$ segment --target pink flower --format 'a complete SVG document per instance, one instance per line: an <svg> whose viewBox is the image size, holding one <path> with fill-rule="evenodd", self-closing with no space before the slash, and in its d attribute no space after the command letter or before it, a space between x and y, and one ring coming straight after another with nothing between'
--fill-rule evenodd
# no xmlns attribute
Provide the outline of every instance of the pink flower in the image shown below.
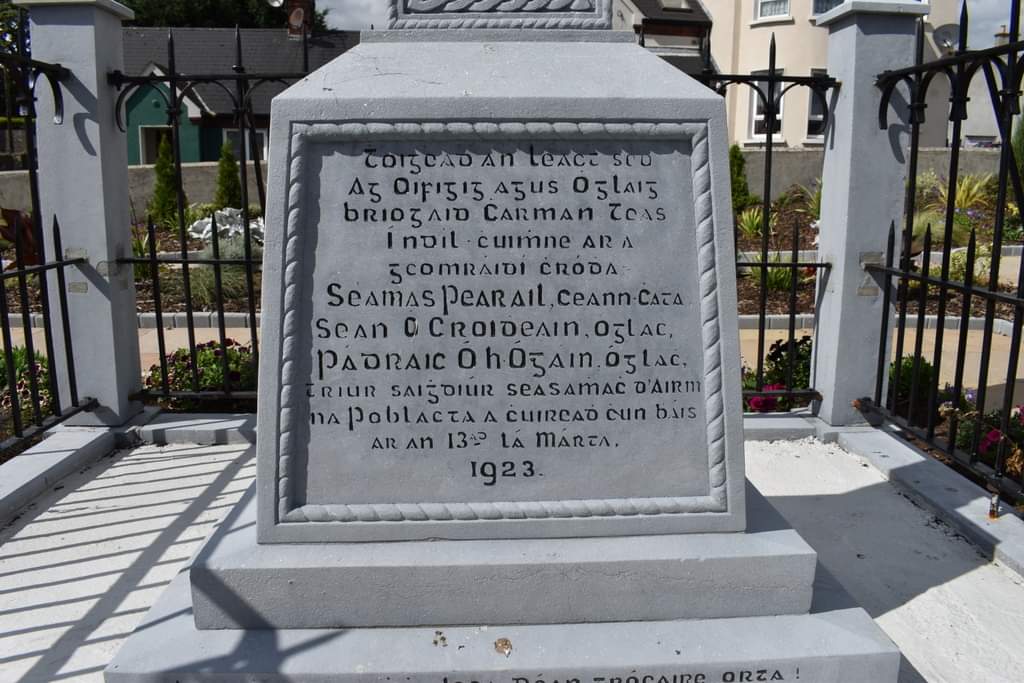
<svg viewBox="0 0 1024 683"><path fill-rule="evenodd" d="M748 399L749 406L752 411L762 413L772 412L777 409L779 401L778 397L772 396L757 396ZM783 391L787 388L782 384L767 385L762 389L767 392L778 391Z"/></svg>
<svg viewBox="0 0 1024 683"><path fill-rule="evenodd" d="M998 429L994 429L989 431L979 444L978 452L983 455L988 453L990 449L998 445L1002 437L1002 433Z"/></svg>

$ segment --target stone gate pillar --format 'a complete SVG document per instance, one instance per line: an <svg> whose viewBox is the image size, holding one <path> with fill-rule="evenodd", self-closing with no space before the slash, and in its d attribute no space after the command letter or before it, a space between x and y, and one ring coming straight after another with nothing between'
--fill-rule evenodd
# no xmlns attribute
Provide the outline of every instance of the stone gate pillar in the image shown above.
<svg viewBox="0 0 1024 683"><path fill-rule="evenodd" d="M15 0L15 4L30 9L32 54L34 59L59 64L70 70L71 76L63 83L64 121L60 126L53 123L54 100L40 88L37 121L40 194L47 254L54 257L51 228L55 216L61 223L64 254L88 259L85 265L67 272L69 317L79 397L96 398L100 406L94 411L77 415L67 424L88 425L121 425L142 407L128 397L141 388L135 292L131 265L118 265L117 258L132 255L129 212L126 139L115 123L116 90L106 82L108 72L123 68L122 21L135 17L132 10L112 0ZM62 363L65 354L59 324L54 327L55 360ZM56 278L50 278L51 310L56 311ZM61 386L62 403L67 406L67 387Z"/></svg>
<svg viewBox="0 0 1024 683"><path fill-rule="evenodd" d="M833 105L833 124L828 132L822 182L824 188L818 258L833 265L819 297L820 302L815 337L814 384L824 396L819 406L819 417L834 427L862 422L864 417L852 406L853 400L874 394L883 294L861 264L879 261L885 249L890 224L902 222L905 185L905 135L894 136L891 131L900 129L899 123L887 130L879 129L878 114L882 94L875 84L878 73L913 63L916 21L930 10L927 3L904 0L851 0L817 18L817 25L829 27L829 74L842 83ZM907 128L908 114L905 107L891 114Z"/></svg>

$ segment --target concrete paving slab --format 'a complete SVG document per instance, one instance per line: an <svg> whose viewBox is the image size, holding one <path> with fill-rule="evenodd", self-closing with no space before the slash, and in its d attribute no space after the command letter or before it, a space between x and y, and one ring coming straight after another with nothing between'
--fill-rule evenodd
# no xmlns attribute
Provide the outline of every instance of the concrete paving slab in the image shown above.
<svg viewBox="0 0 1024 683"><path fill-rule="evenodd" d="M111 454L55 484L12 524L0 530L0 682L47 683L54 681L101 681L103 671L120 645L229 508L235 504L254 478L255 462L248 447L200 447L182 445L165 448L148 447Z"/></svg>
<svg viewBox="0 0 1024 683"><path fill-rule="evenodd" d="M838 447L809 439L795 442L747 442L747 469L749 477L801 535L818 551L820 562L899 646L905 658L900 683L1016 682L1024 668L1024 654L1018 645L1024 638L1024 581L997 561L992 563L980 549L928 511L916 505L865 460Z"/></svg>

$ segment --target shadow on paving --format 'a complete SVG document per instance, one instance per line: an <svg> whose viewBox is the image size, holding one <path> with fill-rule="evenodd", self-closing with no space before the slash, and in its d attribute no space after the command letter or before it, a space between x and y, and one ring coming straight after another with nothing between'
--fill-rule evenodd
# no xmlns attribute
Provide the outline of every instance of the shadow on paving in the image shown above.
<svg viewBox="0 0 1024 683"><path fill-rule="evenodd" d="M192 546L175 553L177 546L198 545L211 529L210 511L231 508L235 503L217 505L223 497L242 493L228 488L242 476L247 487L253 476L242 469L254 466L254 448L238 447L211 455L209 446L176 447L167 453L118 452L104 458L59 483L0 531L0 566L14 564L15 570L0 570L0 580L13 585L0 589L0 598L29 590L49 589L46 601L19 605L13 610L0 611L0 615L26 613L27 623L39 620L33 609L45 618L45 610L56 606L89 603L83 614L68 612L79 617L2 631L3 639L66 628L41 648L0 653L0 671L7 665L34 660L17 680L21 683L51 681L77 677L99 680L107 662L96 662L96 652L86 654L84 649L128 637L129 633L106 634L106 621L134 616L137 623L150 606L130 607L135 591L160 590L170 582L147 578L156 568L185 567L192 553ZM72 585L106 577L110 580L99 593L62 599L62 588L74 596ZM150 522L142 531L117 534L119 525L128 527L141 521ZM40 572L57 569L62 576L54 580L33 580ZM68 560L60 552L78 548L85 552ZM72 671L62 671L68 664L86 659ZM177 474L178 487L171 486L170 471ZM99 561L110 561L111 569L95 566ZM96 531L107 527L111 533L96 537ZM73 519L87 522L81 526L66 524ZM32 564L32 556L41 556L42 563ZM120 484L133 489L118 494ZM144 541L144 545L129 545L132 539ZM57 553L56 562L42 558ZM104 515L120 516L104 523ZM153 508L172 508L162 514ZM31 547L26 551L18 549L23 543ZM8 623L19 616L6 616Z"/></svg>
<svg viewBox="0 0 1024 683"><path fill-rule="evenodd" d="M0 578L17 576L18 585L0 590L0 596L30 589L52 588L47 601L60 601L62 587L86 580L111 576L112 583L101 593L79 598L92 603L82 617L6 631L4 637L62 627L68 628L43 651L0 653L0 665L38 657L18 681L54 681L87 674L99 676L102 665L62 672L79 650L99 642L127 637L127 633L89 638L108 619L144 613L146 608L124 607L132 592L159 586L146 576L156 567L186 564L188 556L164 557L178 545L199 542L188 533L202 524L205 537L211 524L199 518L209 510L241 509L233 504L219 504L243 467L252 467L253 449L222 452L225 457L210 459L208 447L177 447L171 455L155 453L153 458L109 457L62 483L67 487L41 499L17 521L0 532L0 552L1 564L9 557L33 555L16 549L19 542L44 538L50 531L38 527L53 524L51 550L60 550L60 536L68 536L68 547L79 544L74 532L103 527L89 520L110 510L140 514L131 521L167 522L149 534L154 538L142 548L122 549L108 539L129 537L135 534L117 534L113 524L110 535L94 542L99 552L80 559L31 566L31 570L64 567L67 577L60 580L33 580L33 571L0 571ZM819 554L818 590L831 607L837 607L830 589L837 581L876 619L936 587L989 563L989 558L972 547L969 553L954 543L941 554L925 538L896 543L885 532L888 511L894 509L895 489L886 482L835 495L769 496L770 501ZM235 653L260 652L264 664L294 656L296 646L283 646L271 631L250 631L240 637ZM140 502L135 495L120 496L114 483L120 481L166 493L168 501ZM127 568L92 567L75 572L75 564L132 555ZM925 680L905 658L900 683L919 683ZM186 482L181 495L174 497L175 487L168 486L168 473L177 472ZM955 540L962 537L933 517L928 525ZM83 518L87 526L61 531L63 521ZM219 667L232 663L230 654L203 663ZM178 509L161 515L151 508L178 504ZM245 604L232 604L232 610L247 610ZM303 642L300 648L315 647L318 642ZM43 605L27 605L24 610L43 609ZM196 478L205 476L205 484L194 484ZM323 638L344 637L340 631Z"/></svg>
<svg viewBox="0 0 1024 683"><path fill-rule="evenodd" d="M819 575L817 582L837 580L856 603L876 619L903 606L934 588L939 587L990 563L992 559L945 522L927 512L926 526L945 536L950 542L939 547L931 534L916 534L910 538L887 532L893 520L885 515L896 509L922 508L887 481L836 495L766 496L770 502L818 553ZM925 679L904 655L901 667L899 683L925 683ZM915 466L902 468L911 472ZM893 504L896 496L900 504Z"/></svg>

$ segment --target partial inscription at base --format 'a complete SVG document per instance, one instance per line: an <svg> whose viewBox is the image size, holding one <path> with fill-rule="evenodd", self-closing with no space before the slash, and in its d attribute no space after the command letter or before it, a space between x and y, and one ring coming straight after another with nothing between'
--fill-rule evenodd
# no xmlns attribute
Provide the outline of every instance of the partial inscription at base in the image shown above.
<svg viewBox="0 0 1024 683"><path fill-rule="evenodd" d="M598 29L611 29L611 0L475 0L471 2L466 0L391 0L389 7L389 29L471 28Z"/></svg>
<svg viewBox="0 0 1024 683"><path fill-rule="evenodd" d="M357 140L333 125L298 126L292 149L302 160L293 170L282 340L294 360L282 366L281 472L280 518L286 523L327 524L354 529L367 523L406 522L400 537L438 536L437 525L479 522L481 537L516 536L522 520L608 520L727 512L714 230L708 186L706 128L699 126L626 127L620 136L491 135L489 139L372 137Z"/></svg>

